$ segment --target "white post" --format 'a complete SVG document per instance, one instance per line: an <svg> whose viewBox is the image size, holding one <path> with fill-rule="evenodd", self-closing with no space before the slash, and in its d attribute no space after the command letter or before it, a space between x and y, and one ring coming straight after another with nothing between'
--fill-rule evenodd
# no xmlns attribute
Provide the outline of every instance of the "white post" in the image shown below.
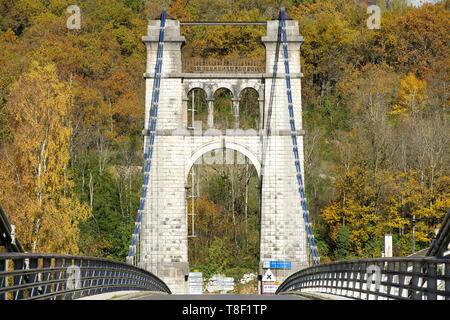
<svg viewBox="0 0 450 320"><path fill-rule="evenodd" d="M393 247L392 240L392 235L388 234L386 236L385 234L384 245L384 257L386 258L393 257L393 250L392 245Z"/></svg>

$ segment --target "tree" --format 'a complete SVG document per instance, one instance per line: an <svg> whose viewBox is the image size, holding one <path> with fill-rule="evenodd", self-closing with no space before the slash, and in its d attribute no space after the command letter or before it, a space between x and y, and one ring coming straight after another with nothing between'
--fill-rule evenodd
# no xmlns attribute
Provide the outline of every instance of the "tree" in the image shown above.
<svg viewBox="0 0 450 320"><path fill-rule="evenodd" d="M448 57L450 50L448 44L449 40L448 25L450 14L448 8L448 4L441 3L434 5L425 5L419 8L409 9L403 13L387 12L383 13L383 25L381 32L373 34L375 43L373 45L381 51L383 56L382 59L397 70L405 73L410 72L414 72L421 76L423 76L433 69L433 65L444 57Z"/></svg>
<svg viewBox="0 0 450 320"><path fill-rule="evenodd" d="M398 96L398 103L393 106L392 114L403 114L407 113L411 114L416 115L424 110L425 104L427 97L426 91L427 89L426 81L418 79L414 74L408 73L400 82L400 86Z"/></svg>
<svg viewBox="0 0 450 320"><path fill-rule="evenodd" d="M340 229L338 233L338 236L336 246L336 256L337 260L344 260L349 256L350 252L350 231L348 227L349 226L343 225Z"/></svg>
<svg viewBox="0 0 450 320"><path fill-rule="evenodd" d="M353 28L349 20L341 10L349 6L341 1L333 1L325 0L316 2L312 4L306 3L292 9L292 16L301 22L301 32L305 39L302 49L303 71L305 74L306 82L312 82L320 97L330 93L341 79L344 70L352 68L352 66L349 62L356 62L356 59L350 59L350 55L354 52L358 37L358 31Z"/></svg>
<svg viewBox="0 0 450 320"><path fill-rule="evenodd" d="M78 252L79 223L87 218L90 213L86 206L82 205L72 192L73 184L68 166L69 162L69 140L72 130L68 121L72 106L72 99L69 86L58 79L55 65L42 66L34 62L29 71L22 75L14 85L6 108L11 116L9 123L12 139L1 151L0 171L3 172L1 184L7 186L0 195L0 199L11 216L12 223L16 224L19 237L27 250L32 251L74 253Z"/></svg>
<svg viewBox="0 0 450 320"><path fill-rule="evenodd" d="M140 38L148 31L146 18L157 19L165 3L170 16L180 20L197 21L201 20L266 21L276 16L282 2L291 18L299 21L300 32L306 40L301 46L303 123L305 131L305 174L308 202L321 252L335 258L343 224L348 228L349 256L370 256L378 252L384 232L392 232L399 254L408 254L410 249L412 215L417 216L416 237L418 246L427 246L449 203L449 170L450 166L448 106L449 52L449 2L410 9L402 0L391 1L383 11L381 30L367 30L366 1L330 0L221 0L217 1L197 0L86 0L79 3L83 16L81 30L68 31L66 25L68 0L0 0L0 200L30 247L36 238L37 250L43 250L41 238L69 230L65 224L61 230L51 230L47 213L40 211L52 212L54 225L58 225L63 205L69 209L75 198L92 208L93 215L81 225L80 248L83 253L122 259L129 243L140 194L142 154L142 130L145 86L141 76L145 71L146 52ZM214 243L218 253L223 247L231 257L227 268L237 268L236 262L256 267L259 253L257 179L252 173L246 190L245 170L216 167L203 172L217 175L204 180L206 199L197 199L196 207L206 220L196 219L197 230L208 240L191 239L190 245L191 262L205 263L209 253L204 248L213 245L214 232L225 241ZM219 26L180 28L187 40L182 52L183 58L210 57L221 59L264 59L264 49L260 42L266 31L264 27L240 27ZM58 147L47 145L50 157L56 158L63 171L47 164L47 172L57 172L51 180L44 174L39 180L31 169L36 166L43 122L33 126L31 117L18 121L29 101L41 112L52 110L52 123L63 130L52 136ZM65 106L59 102L34 104L44 80L50 83L58 83L70 89L71 103L64 115L53 112ZM215 113L217 124L232 123L229 94L217 92ZM41 66L55 65L59 80L44 78L45 72L39 72L38 80L25 77L24 70L30 70L30 61L38 61ZM48 234L37 237L33 229L35 217L45 217L37 234L45 229ZM76 234L76 214L68 211L67 219L72 219ZM43 205L39 206L36 191L43 195ZM240 124L253 125L253 112L249 122ZM242 107L247 100L241 97ZM72 178L76 188L70 187Z"/></svg>

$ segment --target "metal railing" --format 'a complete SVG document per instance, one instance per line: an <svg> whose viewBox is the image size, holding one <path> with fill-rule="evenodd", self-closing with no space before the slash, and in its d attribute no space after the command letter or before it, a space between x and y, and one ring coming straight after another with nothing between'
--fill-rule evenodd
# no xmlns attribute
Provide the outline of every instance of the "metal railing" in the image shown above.
<svg viewBox="0 0 450 320"><path fill-rule="evenodd" d="M128 264L112 261L107 259L64 255L38 254L5 253L0 255L0 300L31 300L35 299L54 300L71 300L103 293L127 290L136 290L160 292L170 294L170 290L164 282L151 273Z"/></svg>
<svg viewBox="0 0 450 320"><path fill-rule="evenodd" d="M0 206L0 250L3 246L6 252L22 252L24 251L22 246L16 237L15 232L15 228L10 223L6 215Z"/></svg>
<svg viewBox="0 0 450 320"><path fill-rule="evenodd" d="M267 26L267 22L265 21L181 21L180 24L182 26Z"/></svg>
<svg viewBox="0 0 450 320"><path fill-rule="evenodd" d="M441 257L448 254L450 239L450 209L444 218L438 233L436 237L433 241L426 254L428 256Z"/></svg>
<svg viewBox="0 0 450 320"><path fill-rule="evenodd" d="M355 299L372 300L450 300L450 259L442 258L426 257L428 258L387 258L360 260L333 263L320 265L301 270L287 278L280 286L276 293L324 293L348 297Z"/></svg>
<svg viewBox="0 0 450 320"><path fill-rule="evenodd" d="M205 59L199 58L190 58L188 59L184 59L182 63L182 68L183 72L188 73L257 73L265 73L266 64L264 60L252 59L215 59L209 58Z"/></svg>

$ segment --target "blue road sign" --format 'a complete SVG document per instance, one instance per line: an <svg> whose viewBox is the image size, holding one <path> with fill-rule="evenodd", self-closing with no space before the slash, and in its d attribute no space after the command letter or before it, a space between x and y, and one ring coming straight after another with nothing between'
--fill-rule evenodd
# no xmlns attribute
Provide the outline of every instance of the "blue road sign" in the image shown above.
<svg viewBox="0 0 450 320"><path fill-rule="evenodd" d="M265 261L263 267L269 269L288 269L288 270L292 269L292 265L291 261Z"/></svg>

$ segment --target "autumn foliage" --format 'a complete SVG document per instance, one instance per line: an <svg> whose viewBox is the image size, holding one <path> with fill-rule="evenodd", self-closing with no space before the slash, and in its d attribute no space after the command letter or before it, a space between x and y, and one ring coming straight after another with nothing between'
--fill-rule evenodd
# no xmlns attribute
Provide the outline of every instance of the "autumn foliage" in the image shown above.
<svg viewBox="0 0 450 320"><path fill-rule="evenodd" d="M66 30L67 8L73 0L0 0L0 203L17 228L19 237L29 251L74 252L123 259L126 254L138 205L141 180L142 150L141 131L144 119L144 74L146 57L140 37L146 34L147 18L156 18L166 1L171 17L186 21L207 20L260 21L271 20L277 13L280 1L262 0L189 0L93 0L79 1L83 16L81 30ZM381 30L368 30L366 26L366 6L364 1L332 0L290 0L283 2L292 18L298 20L305 40L301 47L303 124L306 131L305 174L309 208L323 261L381 255L384 234L393 234L395 254L404 255L411 253L412 219L416 219L416 250L428 246L450 204L449 94L449 1L417 8L407 7L402 0L378 1L382 8ZM183 59L200 58L265 59L264 48L259 40L265 33L264 27L182 27L187 43L182 52ZM229 218L242 216L242 210L220 202L228 197L224 188L212 198L213 187L199 200L201 239L194 240L198 263L222 254L228 267L243 245L234 236L240 225ZM258 243L253 232L247 261L254 261ZM217 123L227 123L226 103L224 114L218 114Z"/></svg>
<svg viewBox="0 0 450 320"><path fill-rule="evenodd" d="M10 115L8 124L11 137L10 141L0 152L3 160L0 164L2 187L0 197L2 204L11 216L11 222L16 225L19 237L27 251L78 253L79 223L89 217L89 209L83 205L73 193L73 182L68 167L70 158L69 145L72 132L69 116L73 107L69 86L58 79L54 65L41 66L34 62L27 73L23 74L13 86L5 110Z"/></svg>

